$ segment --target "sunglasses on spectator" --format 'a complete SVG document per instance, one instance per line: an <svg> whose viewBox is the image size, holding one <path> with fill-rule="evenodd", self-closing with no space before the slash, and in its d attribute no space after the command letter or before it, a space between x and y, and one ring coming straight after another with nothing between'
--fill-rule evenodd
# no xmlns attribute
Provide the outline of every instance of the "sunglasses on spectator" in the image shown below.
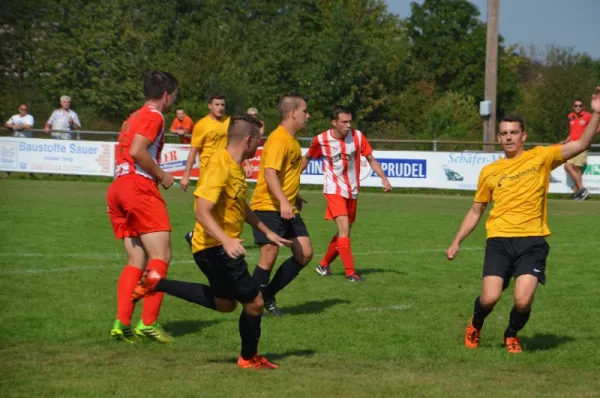
<svg viewBox="0 0 600 398"><path fill-rule="evenodd" d="M576 104L572 107L579 108L583 107L583 105L581 104Z"/></svg>
<svg viewBox="0 0 600 398"><path fill-rule="evenodd" d="M27 108L20 108L19 110L23 111L27 111L29 109Z"/></svg>

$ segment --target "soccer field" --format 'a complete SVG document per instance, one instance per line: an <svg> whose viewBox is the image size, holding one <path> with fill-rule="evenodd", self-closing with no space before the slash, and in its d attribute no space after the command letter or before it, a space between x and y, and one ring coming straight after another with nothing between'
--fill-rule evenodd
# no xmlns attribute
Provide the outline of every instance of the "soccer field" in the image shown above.
<svg viewBox="0 0 600 398"><path fill-rule="evenodd" d="M334 231L334 225L323 220L324 200L319 190L303 192L309 202L303 214L313 240L315 259L278 297L284 318L263 317L260 352L282 367L275 371L239 370L235 363L239 352L238 313L221 314L166 296L159 321L176 339L172 345L114 343L108 333L115 317L116 280L125 261L120 242L114 240L105 207L106 183L53 181L5 180L0 181L0 303L2 307L0 321L0 396L124 396L230 397L489 396L597 396L600 392L600 250L600 201L576 202L550 199L551 250L547 270L547 286L539 288L530 322L520 334L526 352L515 356L505 353L501 339L512 303L512 286L486 321L479 350L466 351L461 340L471 314L473 300L479 292L485 232L483 222L465 242L457 259L449 263L443 254L472 200L467 197L362 193L352 241L357 269L367 280L364 284L348 283L343 277L343 268L338 259L333 265L334 277L322 278L314 270ZM204 282L182 237L193 226L192 195L175 188L165 192L173 228L173 259L169 278ZM249 226L244 233L251 270L257 262L257 250L253 245Z"/></svg>

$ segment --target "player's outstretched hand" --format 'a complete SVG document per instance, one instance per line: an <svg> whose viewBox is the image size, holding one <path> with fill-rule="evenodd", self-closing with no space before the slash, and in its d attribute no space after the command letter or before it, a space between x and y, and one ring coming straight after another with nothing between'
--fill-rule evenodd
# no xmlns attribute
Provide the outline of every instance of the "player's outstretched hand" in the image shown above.
<svg viewBox="0 0 600 398"><path fill-rule="evenodd" d="M388 192L392 190L392 188L391 184L388 179L386 179L382 181L383 185L383 188L384 192Z"/></svg>
<svg viewBox="0 0 600 398"><path fill-rule="evenodd" d="M592 96L591 104L591 108L594 112L599 113L600 113L600 86L599 86L597 87L596 88L596 93L593 95Z"/></svg>
<svg viewBox="0 0 600 398"><path fill-rule="evenodd" d="M179 184L181 188L183 191L187 191L187 189L189 185L189 176L184 175L180 180Z"/></svg>
<svg viewBox="0 0 600 398"><path fill-rule="evenodd" d="M307 201L303 198L298 195L298 196L296 200L296 207L298 211L302 211L303 207L303 205L307 203Z"/></svg>
<svg viewBox="0 0 600 398"><path fill-rule="evenodd" d="M160 182L161 186L163 186L164 189L168 189L172 186L174 182L174 178L172 174L167 172L164 172Z"/></svg>
<svg viewBox="0 0 600 398"><path fill-rule="evenodd" d="M452 244L446 251L446 256L448 260L453 260L458 252L459 252L459 245L457 244Z"/></svg>
<svg viewBox="0 0 600 398"><path fill-rule="evenodd" d="M243 240L236 238L234 239L230 239L223 243L223 248L226 254L230 257L234 259L246 254L246 250L242 244Z"/></svg>
<svg viewBox="0 0 600 398"><path fill-rule="evenodd" d="M288 203L283 204L283 202L280 207L280 214L283 219L288 220L289 220L295 217L294 216L293 207Z"/></svg>
<svg viewBox="0 0 600 398"><path fill-rule="evenodd" d="M275 232L271 231L270 232L266 234L267 239L278 246L287 246L291 245L292 241L283 238L278 235Z"/></svg>

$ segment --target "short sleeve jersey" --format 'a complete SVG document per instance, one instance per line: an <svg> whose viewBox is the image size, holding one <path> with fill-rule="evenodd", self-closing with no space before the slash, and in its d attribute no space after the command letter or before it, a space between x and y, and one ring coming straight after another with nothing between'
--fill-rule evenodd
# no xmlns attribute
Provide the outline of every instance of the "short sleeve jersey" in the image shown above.
<svg viewBox="0 0 600 398"><path fill-rule="evenodd" d="M284 128L280 125L268 137L263 148L259 169L259 173L256 185L250 204L251 209L255 211L280 211L280 203L269 190L265 178L265 168L277 170L280 183L283 191L288 201L293 208L295 213L297 213L296 202L300 187L301 162L302 154L300 145L296 139Z"/></svg>
<svg viewBox="0 0 600 398"><path fill-rule="evenodd" d="M307 154L314 159L323 159L324 181L323 193L336 195L355 200L358 196L360 185L360 172L361 156L368 156L372 154L372 148L364 135L359 130L352 130L343 138L336 138L330 129L314 137Z"/></svg>
<svg viewBox="0 0 600 398"><path fill-rule="evenodd" d="M473 201L483 203L495 202L486 222L487 237L513 237L546 236L551 234L547 224L547 197L549 186L551 170L564 163L560 145L547 147L538 147L524 152L516 158L509 159L505 158L500 159L484 167L480 173L477 190Z"/></svg>
<svg viewBox="0 0 600 398"><path fill-rule="evenodd" d="M230 121L230 117L224 117L223 120L215 120L209 114L197 122L192 131L192 136L191 145L200 151L199 160L201 172L207 165L210 159L217 150L226 148L227 142L227 132Z"/></svg>
<svg viewBox="0 0 600 398"><path fill-rule="evenodd" d="M243 167L234 160L226 149L219 149L210 160L205 170L205 176L194 192L195 196L209 201L215 204L211 212L215 220L228 236L232 238L239 238L243 229L248 189ZM220 245L222 244L205 231L201 224L196 221L192 242L192 252L196 252Z"/></svg>
<svg viewBox="0 0 600 398"><path fill-rule="evenodd" d="M578 115L573 112L568 115L570 133L569 138L572 141L576 141L580 139L586 127L589 123L592 115L587 112L583 111Z"/></svg>
<svg viewBox="0 0 600 398"><path fill-rule="evenodd" d="M130 150L133 139L136 134L140 134L151 142L148 151L155 162L160 165L161 154L164 142L164 118L161 112L150 106L144 105L130 116L123 124L118 139L118 143L116 147L116 159L115 178L123 175L134 174L141 175L152 180L156 180L135 161L131 155Z"/></svg>

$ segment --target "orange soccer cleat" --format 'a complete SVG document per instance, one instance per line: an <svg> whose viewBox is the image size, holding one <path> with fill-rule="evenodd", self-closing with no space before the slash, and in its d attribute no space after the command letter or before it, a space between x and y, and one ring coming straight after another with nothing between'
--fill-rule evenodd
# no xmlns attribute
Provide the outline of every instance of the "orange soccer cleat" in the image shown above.
<svg viewBox="0 0 600 398"><path fill-rule="evenodd" d="M143 274L142 277L134 289L130 299L135 303L144 297L153 293L155 290L157 284L162 278L160 274L154 270L150 270L146 269Z"/></svg>
<svg viewBox="0 0 600 398"><path fill-rule="evenodd" d="M474 327L471 320L470 324L469 325L466 330L464 342L465 347L469 349L473 349L478 348L480 340L480 336L481 330Z"/></svg>
<svg viewBox="0 0 600 398"><path fill-rule="evenodd" d="M512 354L519 353L521 353L523 350L517 337L505 337L504 340L507 351Z"/></svg>
<svg viewBox="0 0 600 398"><path fill-rule="evenodd" d="M242 368L251 369L278 369L279 367L278 365L271 363L263 356L257 354L249 360L244 359L240 356L238 360L238 367Z"/></svg>

